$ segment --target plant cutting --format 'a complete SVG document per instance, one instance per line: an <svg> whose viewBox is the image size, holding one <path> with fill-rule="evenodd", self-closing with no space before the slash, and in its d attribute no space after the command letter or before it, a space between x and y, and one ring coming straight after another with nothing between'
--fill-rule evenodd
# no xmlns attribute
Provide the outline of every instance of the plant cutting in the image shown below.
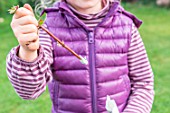
<svg viewBox="0 0 170 113"><path fill-rule="evenodd" d="M54 39L58 42L58 44L66 49L70 52L76 57L79 59L82 64L86 64L87 66L88 62L87 59L82 57L82 56L79 55L69 47L66 45L65 45L63 41L62 41L49 31L49 30L42 26L44 22L44 20L42 19L46 19L41 17L44 17L44 15L41 15L40 19L38 21L39 25L38 26L37 25L38 29L42 29L43 30ZM8 10L10 14L15 14L15 13L19 7L19 5L15 6L11 7L12 8Z"/></svg>
<svg viewBox="0 0 170 113"><path fill-rule="evenodd" d="M106 102L106 106L105 107L108 112L109 113L119 113L119 111L116 104L115 100L113 100L110 98L111 97L107 95L106 99L107 97Z"/></svg>

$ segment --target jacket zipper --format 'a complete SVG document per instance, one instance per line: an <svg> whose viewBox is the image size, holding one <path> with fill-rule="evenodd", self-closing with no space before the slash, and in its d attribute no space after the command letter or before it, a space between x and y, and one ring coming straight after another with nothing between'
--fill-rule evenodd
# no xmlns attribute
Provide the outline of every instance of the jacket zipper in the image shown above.
<svg viewBox="0 0 170 113"><path fill-rule="evenodd" d="M88 35L89 50L89 62L90 70L89 68L90 72L90 76L91 88L92 104L92 109L93 113L97 113L97 106L96 91L96 83L95 68L95 56L94 52L95 54L94 50L95 52L94 45L94 33L93 32L89 32Z"/></svg>

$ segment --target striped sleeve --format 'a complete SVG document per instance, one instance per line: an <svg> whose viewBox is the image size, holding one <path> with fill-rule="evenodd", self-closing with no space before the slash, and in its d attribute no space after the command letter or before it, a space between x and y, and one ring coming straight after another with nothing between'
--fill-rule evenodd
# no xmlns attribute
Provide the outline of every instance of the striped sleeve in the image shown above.
<svg viewBox="0 0 170 113"><path fill-rule="evenodd" d="M148 58L143 42L137 29L133 24L132 33L132 38L130 47L128 53L128 59L129 71L129 75L131 82L131 92L126 108L125 108L123 113L150 113L151 111L152 106L154 97L153 82L154 76Z"/></svg>
<svg viewBox="0 0 170 113"><path fill-rule="evenodd" d="M39 54L37 58L32 62L27 62L19 58L17 55L19 48L19 46L16 47L11 50L7 57L6 64L6 68L8 77L14 88L17 93L21 98L29 100L31 99L35 99L38 97L45 91L47 83L52 80L52 73L50 67L53 62L53 56L52 52L53 50L50 37L43 31L41 29L39 32L40 45Z"/></svg>

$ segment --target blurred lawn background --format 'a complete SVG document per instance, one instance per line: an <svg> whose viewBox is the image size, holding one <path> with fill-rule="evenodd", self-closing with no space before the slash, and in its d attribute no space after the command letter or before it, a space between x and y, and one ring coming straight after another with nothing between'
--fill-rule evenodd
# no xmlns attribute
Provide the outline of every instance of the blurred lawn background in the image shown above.
<svg viewBox="0 0 170 113"><path fill-rule="evenodd" d="M125 7L125 9L133 13L144 22L140 29L139 29L147 50L154 73L155 77L155 98L153 106L152 113L170 113L170 87L169 89L170 81L170 53L169 48L170 50L170 9L166 8L157 7L152 0L148 2L147 0L142 0L144 1L134 4L125 3L121 4ZM0 0L0 18L3 17L5 22L0 23L0 37L1 41L0 48L0 113L50 113L51 109L51 102L49 97L48 90L36 100L23 100L18 97L10 83L7 77L6 72L5 66L6 62L6 57L11 48L17 45L17 42L14 36L10 27L10 23L12 16L7 13L6 10L13 5L16 5L18 1L14 0L4 0L6 1Z"/></svg>

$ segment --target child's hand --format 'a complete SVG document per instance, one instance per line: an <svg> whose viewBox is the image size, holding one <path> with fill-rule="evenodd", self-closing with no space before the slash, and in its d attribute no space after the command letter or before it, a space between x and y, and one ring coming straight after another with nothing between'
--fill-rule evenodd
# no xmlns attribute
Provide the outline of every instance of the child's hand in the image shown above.
<svg viewBox="0 0 170 113"><path fill-rule="evenodd" d="M38 30L37 25L38 27L38 22L35 17L32 9L30 5L29 4L25 4L24 7L19 8L15 13L13 16L13 18L11 24L12 29L20 45L20 49L22 49L22 51L29 51L27 52L36 51L39 47L39 41Z"/></svg>

